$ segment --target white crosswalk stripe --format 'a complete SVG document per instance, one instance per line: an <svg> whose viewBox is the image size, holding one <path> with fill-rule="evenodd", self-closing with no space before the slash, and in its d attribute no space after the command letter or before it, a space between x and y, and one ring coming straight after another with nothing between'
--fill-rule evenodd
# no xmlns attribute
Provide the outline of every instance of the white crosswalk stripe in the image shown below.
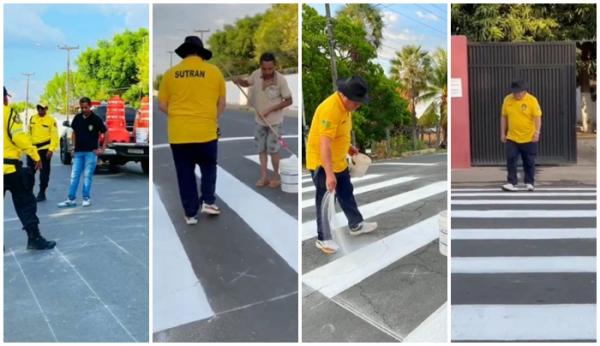
<svg viewBox="0 0 600 346"><path fill-rule="evenodd" d="M378 222L380 228L372 234L353 237L347 234L346 217L339 209L335 216L336 229L332 231L341 248L336 255L329 257L315 249L316 231L314 188L311 178L303 179L302 197L303 219L302 230L303 252L318 252L317 258L304 263L305 270L301 279L305 286L331 300L372 326L400 341L404 339L417 341L436 342L446 341L446 295L445 286L436 285L431 297L419 297L425 304L415 308L420 311L404 311L403 317L411 315L413 320L389 322L379 316L375 312L354 304L352 298L354 293L380 284L382 272L389 272L410 282L423 277L446 282L446 275L439 273L446 270L445 266L434 274L432 269L427 269L434 263L424 263L420 266L409 265L405 269L400 263L411 263L419 251L427 251L440 263L445 263L446 259L439 252L437 240L439 236L439 213L446 204L441 201L448 185L445 181L426 180L417 174L400 174L401 169L389 171L390 164L375 164L364 178L352 179L359 209L365 220ZM400 227L394 224L396 219L393 215L416 204L426 204L433 200L440 200L436 207L419 214L416 220L406 222ZM396 162L397 166L416 166L412 169L440 170L439 163L415 164ZM391 301L385 307L394 306L395 311L403 311L404 303ZM402 287L415 295L422 294L414 287ZM319 341L318 336L311 335L311 340ZM432 306L431 301L437 302Z"/></svg>
<svg viewBox="0 0 600 346"><path fill-rule="evenodd" d="M596 228L595 187L538 187L535 192L499 192L498 188L477 187L452 189L451 270L452 274L451 333L452 341L592 341L596 339L596 307L595 300L596 284Z"/></svg>

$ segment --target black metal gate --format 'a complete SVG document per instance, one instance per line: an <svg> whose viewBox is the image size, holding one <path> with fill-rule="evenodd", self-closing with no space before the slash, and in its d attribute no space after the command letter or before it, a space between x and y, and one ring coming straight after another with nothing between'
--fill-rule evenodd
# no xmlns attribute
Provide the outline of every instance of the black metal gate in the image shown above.
<svg viewBox="0 0 600 346"><path fill-rule="evenodd" d="M470 43L468 48L469 62L471 159L473 165L501 165L505 163L504 145L500 142L500 115L503 99L508 94L511 81L517 79L527 80L531 92L538 100L542 109L542 128L538 152L538 163L547 165L575 163L577 159L576 124L576 47L574 42L537 42L535 43ZM457 131L453 131L453 135L458 135Z"/></svg>

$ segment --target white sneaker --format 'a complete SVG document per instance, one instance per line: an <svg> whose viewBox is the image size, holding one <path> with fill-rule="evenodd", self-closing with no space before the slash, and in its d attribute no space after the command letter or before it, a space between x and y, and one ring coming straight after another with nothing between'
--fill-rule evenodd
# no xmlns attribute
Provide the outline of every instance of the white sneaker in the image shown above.
<svg viewBox="0 0 600 346"><path fill-rule="evenodd" d="M535 189L534 185L532 184L527 184L526 187L527 191L534 191Z"/></svg>
<svg viewBox="0 0 600 346"><path fill-rule="evenodd" d="M83 199L82 204L83 207L87 207L91 206L91 200L89 199Z"/></svg>
<svg viewBox="0 0 600 346"><path fill-rule="evenodd" d="M57 204L58 207L61 208L69 208L76 207L77 205L76 201L68 199L64 201Z"/></svg>
<svg viewBox="0 0 600 346"><path fill-rule="evenodd" d="M194 216L190 217L184 216L187 225L194 225L198 223L198 219Z"/></svg>
<svg viewBox="0 0 600 346"><path fill-rule="evenodd" d="M331 240L316 240L315 244L318 249L327 254L333 254L337 252L339 248L339 247L335 241Z"/></svg>
<svg viewBox="0 0 600 346"><path fill-rule="evenodd" d="M510 183L508 183L502 186L502 190L512 192L518 191L518 188L512 184Z"/></svg>
<svg viewBox="0 0 600 346"><path fill-rule="evenodd" d="M377 222L361 222L356 228L350 229L349 233L354 236L362 234L364 234L372 232L376 230L378 226Z"/></svg>
<svg viewBox="0 0 600 346"><path fill-rule="evenodd" d="M214 204L207 204L203 202L201 210L202 213L204 213L212 215L219 215L221 212L219 208Z"/></svg>

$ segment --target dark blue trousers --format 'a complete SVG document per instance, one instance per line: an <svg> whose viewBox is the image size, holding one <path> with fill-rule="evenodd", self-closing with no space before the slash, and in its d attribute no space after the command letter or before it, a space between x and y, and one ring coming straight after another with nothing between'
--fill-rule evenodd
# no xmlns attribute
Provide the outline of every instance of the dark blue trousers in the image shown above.
<svg viewBox="0 0 600 346"><path fill-rule="evenodd" d="M171 144L171 148L177 174L177 178L181 201L185 212L185 215L189 217L196 216L202 202L209 204L215 203L215 196L217 165L217 140L209 142L201 143ZM197 165L200 167L201 175L201 196L198 195L198 189L196 180L195 169Z"/></svg>
<svg viewBox="0 0 600 346"><path fill-rule="evenodd" d="M336 189L336 199L348 220L348 225L351 229L356 227L364 220L359 210L353 194L353 186L350 179L349 169L347 169L339 173L335 173L337 182ZM315 171L311 171L312 180L316 188L316 206L317 222L318 240L327 240L331 239L331 232L328 222L322 223L321 205L324 195L327 191L326 184L326 175L324 170L320 167Z"/></svg>
<svg viewBox="0 0 600 346"><path fill-rule="evenodd" d="M537 143L532 142L524 143L518 143L508 140L507 139L506 146L507 168L507 181L514 185L518 185L517 172L517 165L520 157L522 161L525 175L524 180L525 184L534 184L535 180L535 162L537 155Z"/></svg>

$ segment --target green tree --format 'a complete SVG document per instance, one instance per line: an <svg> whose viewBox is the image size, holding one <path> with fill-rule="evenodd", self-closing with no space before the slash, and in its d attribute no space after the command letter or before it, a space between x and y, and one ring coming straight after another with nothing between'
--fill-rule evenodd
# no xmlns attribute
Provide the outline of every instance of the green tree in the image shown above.
<svg viewBox="0 0 600 346"><path fill-rule="evenodd" d="M391 62L391 73L392 77L399 85L398 89L400 93L408 102L408 107L412 117L412 134L413 146L416 150L418 144L417 123L416 106L420 98L428 88L429 77L431 72L431 59L428 53L419 46L413 45L407 45L402 48L400 52L396 52L396 56Z"/></svg>
<svg viewBox="0 0 600 346"><path fill-rule="evenodd" d="M262 20L255 33L253 39L255 43L255 50L254 54L257 65L260 55L265 52L270 52L275 54L278 61L278 65L282 67L296 67L298 64L298 9L297 4L276 4L265 13Z"/></svg>
<svg viewBox="0 0 600 346"><path fill-rule="evenodd" d="M338 13L338 17L342 17L345 16L360 23L366 31L368 40L375 48L379 48L382 42L383 28L384 27L381 12L378 8L371 4L346 4Z"/></svg>
<svg viewBox="0 0 600 346"><path fill-rule="evenodd" d="M434 124L438 127L437 139L438 137L438 144L446 145L447 141L447 101L448 95L447 80L448 76L447 59L447 50L439 48L432 53L432 63L431 72L428 79L428 83L423 93L420 97L421 102L431 102L425 113L432 113L439 114L439 123Z"/></svg>

